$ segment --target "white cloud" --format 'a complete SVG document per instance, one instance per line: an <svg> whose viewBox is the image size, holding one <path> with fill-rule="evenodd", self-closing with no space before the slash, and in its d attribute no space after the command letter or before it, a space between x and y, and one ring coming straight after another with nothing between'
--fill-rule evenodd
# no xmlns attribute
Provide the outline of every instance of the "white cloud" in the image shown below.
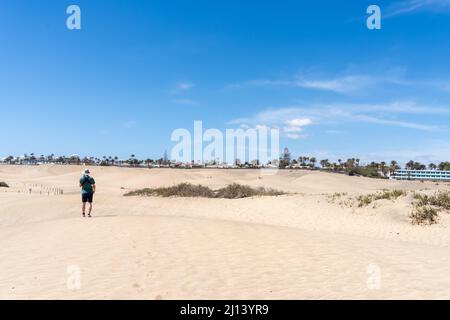
<svg viewBox="0 0 450 320"><path fill-rule="evenodd" d="M287 124L290 126L297 127L301 127L306 126L312 124L312 120L308 118L298 118L294 119L286 121L286 125Z"/></svg>
<svg viewBox="0 0 450 320"><path fill-rule="evenodd" d="M302 132L304 127L312 124L312 120L308 118L296 118L291 120L285 121L286 126L283 129L284 133L286 133L286 136L291 139L296 139L305 138L305 136L304 135L300 135L299 132Z"/></svg>

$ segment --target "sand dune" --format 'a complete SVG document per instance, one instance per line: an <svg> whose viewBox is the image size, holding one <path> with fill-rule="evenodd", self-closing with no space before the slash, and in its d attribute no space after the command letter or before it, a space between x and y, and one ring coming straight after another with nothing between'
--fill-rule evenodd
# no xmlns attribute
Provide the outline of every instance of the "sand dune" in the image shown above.
<svg viewBox="0 0 450 320"><path fill-rule="evenodd" d="M92 170L98 185L93 219L80 218L80 198L77 182L83 168L75 166L38 166L34 167L0 166L0 180L8 182L11 187L0 192L0 299L32 298L168 299L177 298L308 299L329 298L450 298L450 216L442 213L438 224L430 226L412 226L408 219L411 194L396 201L379 200L375 207L360 208L348 207L328 199L334 192L344 192L350 197L383 189L424 190L450 189L446 184L378 180L317 172L283 170L274 175L263 175L257 170L157 170L97 167ZM286 196L241 199L157 198L123 197L125 191L136 188L173 185L180 182L198 183L216 188L234 182L283 190L292 193ZM66 284L73 279L73 269L80 272L80 288L72 288ZM65 190L63 195L55 193L55 189Z"/></svg>

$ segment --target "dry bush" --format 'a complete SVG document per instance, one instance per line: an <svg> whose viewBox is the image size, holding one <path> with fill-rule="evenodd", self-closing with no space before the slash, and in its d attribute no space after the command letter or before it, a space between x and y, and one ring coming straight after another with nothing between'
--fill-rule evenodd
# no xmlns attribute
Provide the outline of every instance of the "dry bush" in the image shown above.
<svg viewBox="0 0 450 320"><path fill-rule="evenodd" d="M416 193L413 198L417 201L413 205L413 209L410 215L412 225L413 224L426 224L430 225L437 222L438 214L439 211L450 210L450 192L440 191L432 195L425 195Z"/></svg>
<svg viewBox="0 0 450 320"><path fill-rule="evenodd" d="M158 188L147 188L128 192L124 196L150 196L173 197L194 197L217 198L235 199L256 196L276 196L284 194L283 192L271 189L259 188L254 188L247 186L234 183L223 188L214 191L208 187L200 185L193 185L189 183L182 183L174 186Z"/></svg>
<svg viewBox="0 0 450 320"><path fill-rule="evenodd" d="M125 196L150 196L173 197L203 197L212 198L215 196L214 191L207 187L199 185L195 185L188 183L182 183L177 185L169 187L151 188L147 188L139 190L131 191L125 194Z"/></svg>
<svg viewBox="0 0 450 320"><path fill-rule="evenodd" d="M363 207L368 205L372 203L373 201L385 199L386 200L395 200L402 196L404 196L407 194L406 191L402 190L394 190L390 191L388 190L384 190L379 192L371 194L358 196L356 199L358 202L358 207Z"/></svg>
<svg viewBox="0 0 450 320"><path fill-rule="evenodd" d="M438 215L438 213L436 209L430 206L423 206L415 205L413 208L412 212L410 214L411 223L413 224L422 225L431 225L437 223Z"/></svg>
<svg viewBox="0 0 450 320"><path fill-rule="evenodd" d="M257 188L252 188L252 187L234 183L216 191L216 197L218 198L235 199L256 196L278 196L286 193L272 189L266 189L261 187Z"/></svg>
<svg viewBox="0 0 450 320"><path fill-rule="evenodd" d="M445 192L441 191L443 192L439 192L430 198L430 204L446 210L450 210L450 192Z"/></svg>
<svg viewBox="0 0 450 320"><path fill-rule="evenodd" d="M436 207L442 210L450 210L450 192L440 191L431 196L419 194L415 194L413 198L417 200L417 205L421 206L425 206L427 205Z"/></svg>
<svg viewBox="0 0 450 320"><path fill-rule="evenodd" d="M362 196L358 196L356 199L358 203L358 207L362 207L367 206L373 202L373 195L361 195Z"/></svg>

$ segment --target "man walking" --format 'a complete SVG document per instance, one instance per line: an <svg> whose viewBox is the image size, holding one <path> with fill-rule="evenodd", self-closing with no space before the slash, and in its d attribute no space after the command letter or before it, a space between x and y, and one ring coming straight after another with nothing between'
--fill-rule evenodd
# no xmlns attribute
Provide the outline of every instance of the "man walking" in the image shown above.
<svg viewBox="0 0 450 320"><path fill-rule="evenodd" d="M93 198L96 189L95 180L90 175L90 171L86 168L83 175L80 180L80 184L82 196L82 216L85 217L85 214L86 204L88 201L89 205L88 217L91 217Z"/></svg>

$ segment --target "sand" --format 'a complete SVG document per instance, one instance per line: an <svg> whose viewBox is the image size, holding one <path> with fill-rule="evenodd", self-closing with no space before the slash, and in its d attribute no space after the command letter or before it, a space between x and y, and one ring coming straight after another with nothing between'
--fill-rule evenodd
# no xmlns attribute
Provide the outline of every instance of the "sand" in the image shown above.
<svg viewBox="0 0 450 320"><path fill-rule="evenodd" d="M332 202L331 195L337 192L344 193L343 199L384 189L430 192L440 189L449 190L449 184L391 181L299 170L283 170L274 175L266 175L257 170L188 170L93 167L92 172L99 188L95 196L94 218L81 218L78 182L83 168L79 166L0 166L0 180L9 183L11 189L0 188L0 299L285 299L450 299L450 215L441 212L438 224L430 226L412 226L408 217L411 207L412 193L395 201L381 200L365 208L350 207L342 204L339 198ZM190 198L122 197L125 192L136 188L173 185L180 182L198 183L216 188L235 182L249 185L275 188L291 193L280 197L258 197L234 200Z"/></svg>

